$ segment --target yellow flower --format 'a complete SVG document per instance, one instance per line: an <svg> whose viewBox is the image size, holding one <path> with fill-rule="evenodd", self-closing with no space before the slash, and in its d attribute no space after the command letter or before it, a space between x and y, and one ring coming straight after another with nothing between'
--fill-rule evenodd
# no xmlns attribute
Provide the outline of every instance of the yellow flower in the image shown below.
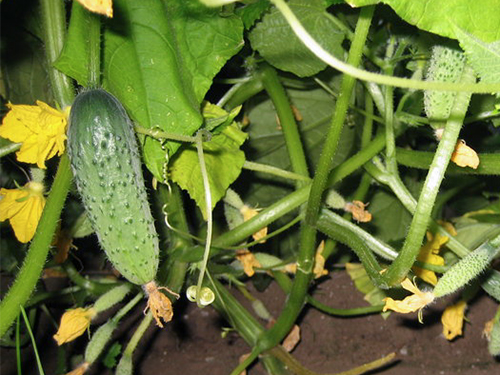
<svg viewBox="0 0 500 375"><path fill-rule="evenodd" d="M22 143L21 149L16 153L18 161L29 163L36 163L39 168L46 169L45 161L56 155L62 155L65 149L64 141L66 140L67 119L69 110L69 106L64 112L55 109L43 102L37 100L37 105L33 106L27 105L13 105L10 103L6 104L10 110L4 118L0 130L0 136L9 140Z"/></svg>
<svg viewBox="0 0 500 375"><path fill-rule="evenodd" d="M249 251L246 249L242 250L238 250L236 254L236 257L241 263L243 267L244 272L248 277L252 277L255 274L254 267L262 267L262 266L259 261L255 258L254 254Z"/></svg>
<svg viewBox="0 0 500 375"><path fill-rule="evenodd" d="M17 239L21 242L26 243L30 241L34 235L45 204L45 199L43 195L44 188L42 183L36 182L30 182L23 187L18 189L0 189L0 222L9 219Z"/></svg>
<svg viewBox="0 0 500 375"><path fill-rule="evenodd" d="M100 14L105 15L110 18L113 18L112 0L78 0L78 2L84 6L87 9L92 12Z"/></svg>
<svg viewBox="0 0 500 375"><path fill-rule="evenodd" d="M322 254L325 244L324 240L323 242L322 240L318 247L315 256L315 261L313 271L315 278L316 279L328 274L328 271L324 269L325 261L325 259Z"/></svg>
<svg viewBox="0 0 500 375"><path fill-rule="evenodd" d="M467 306L466 301L460 301L453 305L447 307L443 313L441 319L443 326L443 334L447 340L453 340L456 336L462 335L462 331L464 319L465 310Z"/></svg>
<svg viewBox="0 0 500 375"><path fill-rule="evenodd" d="M400 284L404 289L409 291L413 293L412 295L407 297L402 300L395 300L389 297L384 298L385 305L383 311L391 310L402 313L406 314L407 313L414 312L418 310L418 316L419 322L422 322L422 310L425 306L433 301L435 297L432 292L424 292L418 289L418 287L407 278Z"/></svg>
<svg viewBox="0 0 500 375"><path fill-rule="evenodd" d="M447 242L449 238L447 236L443 236L438 233L433 237L431 233L427 233L427 239L428 241L420 250L417 260L426 263L433 265L444 266L444 260L441 256L437 255L439 253L441 246ZM435 273L431 270L423 269L419 267L413 267L413 271L414 271L416 275L426 282L432 285L436 285L437 281L437 277Z"/></svg>
<svg viewBox="0 0 500 375"><path fill-rule="evenodd" d="M246 205L244 205L240 208L240 212L243 216L244 221L248 221L249 220L258 214L258 210L257 210ZM252 236L255 241L259 241L259 239L261 244L265 242L265 240L261 240L264 237L267 235L267 227L264 227L257 232L252 235Z"/></svg>
<svg viewBox="0 0 500 375"><path fill-rule="evenodd" d="M466 145L465 141L461 139L457 141L455 149L451 157L451 161L452 161L456 164L461 167L469 167L474 169L478 168L480 161L478 156L476 152L470 147Z"/></svg>
<svg viewBox="0 0 500 375"><path fill-rule="evenodd" d="M66 311L62 316L59 328L56 334L53 336L59 345L72 341L82 335L88 328L93 317L95 317L97 313L94 308L77 308Z"/></svg>
<svg viewBox="0 0 500 375"><path fill-rule="evenodd" d="M322 240L317 249L315 256L315 261L314 265L313 272L315 279L316 279L328 274L328 271L324 269L325 260L322 254L325 244ZM297 270L297 263L292 263L288 264L284 267L286 272L290 273L295 274Z"/></svg>

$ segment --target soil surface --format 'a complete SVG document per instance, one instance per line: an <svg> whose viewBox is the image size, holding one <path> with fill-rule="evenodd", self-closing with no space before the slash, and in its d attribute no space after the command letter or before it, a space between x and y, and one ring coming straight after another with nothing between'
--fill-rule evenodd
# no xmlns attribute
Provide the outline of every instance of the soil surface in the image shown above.
<svg viewBox="0 0 500 375"><path fill-rule="evenodd" d="M335 373L348 370L394 352L397 356L388 366L369 373L387 375L434 375L457 374L467 375L500 374L500 362L489 355L486 341L482 335L484 325L495 314L496 302L483 294L470 303L466 314L469 321L464 328L464 336L449 342L443 337L440 317L445 305L455 301L456 295L438 302L424 310L424 324L419 324L416 314L404 315L393 313L385 321L380 315L346 318L328 316L312 308L306 308L300 317L301 341L292 353L299 362L312 371L320 373ZM184 298L175 305L175 319L161 330L151 325L134 357L135 374L142 375L169 374L174 375L229 374L238 363L239 357L249 352L251 348L235 333L230 333L223 339L221 335L222 327L229 327L212 308L198 309L195 304L186 302ZM315 297L329 306L343 308L367 306L345 271L334 271L315 289ZM51 337L55 331L53 323L41 318L37 325L37 342L46 374L54 374L57 357L57 346ZM277 317L286 297L277 285L272 284L261 294L249 284L249 290L264 303L272 315ZM116 339L126 345L127 340L142 315L142 305L124 320ZM15 350L2 348L0 374L5 375L16 374ZM23 374L37 374L32 347L28 345L23 349ZM84 336L67 346L74 354L83 353L86 341ZM93 367L86 374L113 374L102 365ZM265 370L258 364L249 369L248 375L265 375ZM234 295L249 309L251 304L235 290Z"/></svg>

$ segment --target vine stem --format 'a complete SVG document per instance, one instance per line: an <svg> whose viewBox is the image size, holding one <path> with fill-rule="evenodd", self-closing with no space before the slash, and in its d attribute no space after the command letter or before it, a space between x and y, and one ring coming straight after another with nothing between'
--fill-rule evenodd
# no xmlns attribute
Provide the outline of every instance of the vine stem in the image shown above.
<svg viewBox="0 0 500 375"><path fill-rule="evenodd" d="M284 17L293 31L306 47L310 49L317 57L330 66L348 75L363 81L367 81L379 84L403 88L422 90L454 91L461 92L482 93L487 94L500 92L500 83L493 84L457 83L430 81L421 81L397 77L383 75L366 71L358 68L349 63L345 63L333 56L322 47L319 44L306 30L284 0L270 0L277 7Z"/></svg>
<svg viewBox="0 0 500 375"><path fill-rule="evenodd" d="M64 44L66 29L66 15L64 5L64 1L58 0L42 0L41 5L43 25L43 35L46 54L47 65L49 66L48 73L51 86L54 96L62 108L72 104L74 97L74 90L70 79L64 74L53 68L53 64L59 56Z"/></svg>
<svg viewBox="0 0 500 375"><path fill-rule="evenodd" d="M432 209L443 178L456 144L461 127L463 123L470 99L470 93L458 93L445 128L441 141L440 141L422 189L412 221L410 228L404 243L403 247L395 261L391 264L384 276L389 285L394 285L399 283L406 276L413 264L417 256L424 236L430 222ZM474 82L475 78L474 73L471 67L466 64L461 80L467 82Z"/></svg>
<svg viewBox="0 0 500 375"><path fill-rule="evenodd" d="M204 305L200 302L201 290L205 273L207 268L212 240L213 225L212 212L212 199L209 180L204 157L203 148L203 133L201 130L196 136L196 144L202 177L205 193L205 205L207 224L207 230L204 254L200 270L196 288L196 300L198 307L202 308Z"/></svg>
<svg viewBox="0 0 500 375"><path fill-rule="evenodd" d="M22 266L14 282L0 304L0 337L4 335L7 330L18 315L20 311L20 307L24 305L30 296L41 274L57 225L72 178L68 156L62 155L60 162L47 202L35 234Z"/></svg>
<svg viewBox="0 0 500 375"><path fill-rule="evenodd" d="M318 217L323 193L327 183L329 173L331 169L331 161L335 154L355 82L355 78L345 74L342 81L341 91L336 106L329 131L316 170L307 204L305 218L302 224L299 252L297 259L297 271L292 288L282 312L273 327L261 336L256 347L257 351L261 352L277 345L290 330L305 302L308 288L311 278L315 252L316 230L315 224ZM361 9L355 33L355 37L351 46L348 59L349 64L358 65L361 59L362 53L375 7L370 6Z"/></svg>
<svg viewBox="0 0 500 375"><path fill-rule="evenodd" d="M35 234L22 266L13 284L0 304L0 336L4 335L7 330L20 312L20 307L25 304L35 287L44 265L70 185L72 176L69 160L65 154L61 158L53 184ZM43 27L43 34L47 60L49 68L49 77L54 96L59 105L63 108L71 104L74 98L74 91L69 78L51 66L59 55L64 43L66 24L64 2L60 0L41 0Z"/></svg>
<svg viewBox="0 0 500 375"><path fill-rule="evenodd" d="M279 118L292 168L295 173L308 177L309 175L305 154L299 132L298 126L289 101L285 91L278 77L276 70L267 64L263 64L260 68L259 75L266 91L270 97L273 103ZM305 182L300 181L296 182L297 187L305 186Z"/></svg>

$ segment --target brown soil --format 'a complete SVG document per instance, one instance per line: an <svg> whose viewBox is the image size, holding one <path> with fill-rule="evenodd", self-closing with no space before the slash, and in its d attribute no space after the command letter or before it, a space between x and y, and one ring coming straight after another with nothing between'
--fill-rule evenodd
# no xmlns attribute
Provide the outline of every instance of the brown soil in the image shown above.
<svg viewBox="0 0 500 375"><path fill-rule="evenodd" d="M443 338L440 317L446 303L451 303L456 296L438 302L424 311L424 324L419 324L416 314L405 316L393 313L386 321L379 315L350 318L343 318L328 316L312 308L307 308L300 317L301 341L293 352L294 357L312 371L320 373L334 373L347 370L394 352L397 357L391 364L370 374L440 375L451 374L475 375L500 373L500 363L488 354L486 340L481 336L484 325L495 313L496 303L487 296L483 295L470 303L467 315L469 321L464 328L464 336L449 342ZM169 374L176 375L227 374L238 364L239 357L251 350L234 332L221 338L221 328L228 326L212 308L206 308L201 310L191 303L180 301L175 307L175 319L162 330L151 326L135 356L136 374L143 375ZM362 296L355 288L345 272L335 271L315 290L315 296L321 301L331 306L342 308L365 306ZM53 374L56 360L56 346L50 336L55 332L51 323L40 322L37 329L38 344L46 374ZM274 283L261 294L249 286L250 291L265 304L273 316L277 316L284 302L284 295ZM2 348L0 374L5 375L15 374L15 350ZM122 334L116 338L125 342L124 337L129 335L142 313L141 306L122 323ZM31 347L23 348L23 374L37 374ZM74 353L83 353L86 338L81 338L69 346ZM249 370L248 375L262 375L266 372L259 364ZM112 374L103 367L94 367L87 374ZM249 304L236 292L236 297L249 308Z"/></svg>

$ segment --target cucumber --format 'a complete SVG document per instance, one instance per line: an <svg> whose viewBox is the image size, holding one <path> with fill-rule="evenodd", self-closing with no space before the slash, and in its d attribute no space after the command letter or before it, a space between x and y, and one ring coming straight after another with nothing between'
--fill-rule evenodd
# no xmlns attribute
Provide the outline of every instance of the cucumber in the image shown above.
<svg viewBox="0 0 500 375"><path fill-rule="evenodd" d="M120 102L112 95L101 89L92 89L79 94L72 105L69 122L68 141L68 151L77 186L93 228L97 234L99 241L109 260L124 277L134 284L144 285L154 280L157 272L159 257L159 243L147 197L141 166L138 147L132 124Z"/></svg>

